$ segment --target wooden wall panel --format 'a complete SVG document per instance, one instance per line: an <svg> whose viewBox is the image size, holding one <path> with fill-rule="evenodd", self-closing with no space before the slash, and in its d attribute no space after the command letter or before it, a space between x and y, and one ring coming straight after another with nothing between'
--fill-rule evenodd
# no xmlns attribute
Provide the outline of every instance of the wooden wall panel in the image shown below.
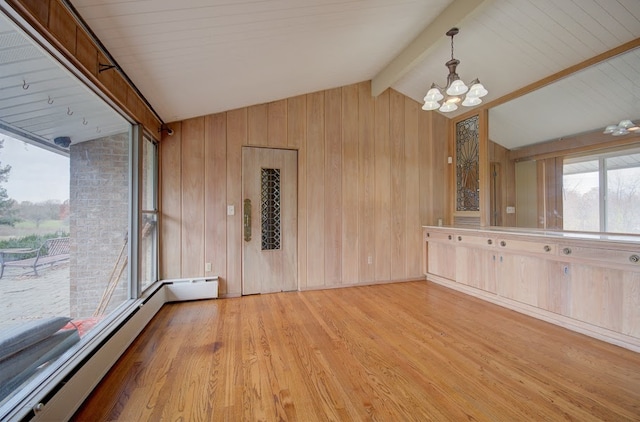
<svg viewBox="0 0 640 422"><path fill-rule="evenodd" d="M268 141L269 130L268 125L269 120L268 111L268 104L261 104L249 107L248 108L248 145L255 146L268 146Z"/></svg>
<svg viewBox="0 0 640 422"><path fill-rule="evenodd" d="M242 187L241 183L242 169L242 146L247 144L247 108L227 112L227 174L226 178L227 190L227 204L235 206L235 215L227 217L227 294L231 296L241 295L242 271Z"/></svg>
<svg viewBox="0 0 640 422"><path fill-rule="evenodd" d="M182 236L181 240L182 266L181 271L182 277L195 277L204 275L204 215L205 211L204 192L204 117L185 120L182 125L182 153L181 157L182 163L182 226L181 230Z"/></svg>
<svg viewBox="0 0 640 422"><path fill-rule="evenodd" d="M340 283L342 276L342 158L342 90L338 88L326 91L325 96L325 169L324 214L325 220L324 224L325 244L325 267L324 282L328 285L335 285Z"/></svg>
<svg viewBox="0 0 640 422"><path fill-rule="evenodd" d="M390 158L391 184L391 220L390 241L391 279L403 279L407 277L406 266L406 248L404 232L406 227L405 220L406 188L405 167L405 119L404 96L396 91L391 91L390 100L390 137L391 141Z"/></svg>
<svg viewBox="0 0 640 422"><path fill-rule="evenodd" d="M373 282L375 278L373 260L375 256L375 225L374 217L375 197L374 193L375 185L375 172L374 123L374 101L371 97L370 82L359 84L358 103L359 117L358 121L359 155L360 170L359 175L359 224L358 233L360 241L359 272L359 282Z"/></svg>
<svg viewBox="0 0 640 422"><path fill-rule="evenodd" d="M185 277L204 273L205 262L213 263L212 273L221 276L220 296L238 296L242 290L242 187L241 182L242 146L254 145L296 149L298 154L298 284L301 290L421 278L422 237L421 225L427 220L442 216L446 208L448 119L436 114L424 114L419 104L390 89L375 99L370 96L370 82L366 82L171 124L176 134L161 142L162 164L162 277ZM226 205L235 206L235 216L226 216Z"/></svg>
<svg viewBox="0 0 640 422"><path fill-rule="evenodd" d="M226 116L223 112L219 114L205 116L204 136L205 140L204 149L205 219L204 242L205 263L211 263L211 271L204 271L207 276L214 274L219 276L219 294L226 294L227 290L227 228L226 205L227 192L226 175L226 131Z"/></svg>
<svg viewBox="0 0 640 422"><path fill-rule="evenodd" d="M269 102L267 111L268 117L268 136L267 143L269 147L276 148L287 148L287 100L282 100L270 103Z"/></svg>
<svg viewBox="0 0 640 422"><path fill-rule="evenodd" d="M306 134L306 94L289 99L287 103L287 110L288 114L287 118L288 136L287 145L291 148L298 150L298 283L301 289L307 288L307 243L308 239L307 222L307 205L306 201L307 193L307 177Z"/></svg>
<svg viewBox="0 0 640 422"><path fill-rule="evenodd" d="M418 133L418 114L421 110L418 103L408 98L405 98L405 159L406 179L405 183L406 187L406 204L405 239L406 249L405 256L407 272L408 275L419 274L421 265L421 248L417 248L413 245L421 244L422 236L422 230L420 222L420 185Z"/></svg>
<svg viewBox="0 0 640 422"><path fill-rule="evenodd" d="M307 287L319 287L325 285L325 269L324 265L325 251L325 221L324 217L325 187L324 181L325 163L325 154L324 147L325 141L324 108L324 92L308 94L307 101L307 194L306 200L308 241L307 246Z"/></svg>
<svg viewBox="0 0 640 422"><path fill-rule="evenodd" d="M389 239L391 235L391 185L390 156L389 89L377 97L375 103L375 144L374 148L375 188L375 206L374 211L375 245L374 268L376 281L391 280L391 266L389 258L391 250Z"/></svg>
<svg viewBox="0 0 640 422"><path fill-rule="evenodd" d="M342 89L342 118L343 124L342 129L343 133L342 156L343 167L342 174L342 284L356 284L359 279L359 238L358 233L359 221L358 205L359 193L359 164L358 156L359 150L358 127L358 113L354 111L358 109L358 85L350 85Z"/></svg>
<svg viewBox="0 0 640 422"><path fill-rule="evenodd" d="M433 215L433 220L427 223L433 225L437 224L438 219L442 218L445 223L448 216L452 214L452 201L449 200L449 193L451 188L453 173L453 166L447 162L447 157L452 156L451 145L449 142L449 132L451 128L448 119L440 114L436 113L431 113L431 127L432 135L430 151L431 159L427 164L429 171L432 175L432 191L426 194L430 201L430 205Z"/></svg>
<svg viewBox="0 0 640 422"><path fill-rule="evenodd" d="M181 277L181 235L182 213L181 200L182 181L181 172L181 150L182 146L181 137L181 123L173 124L174 135L161 144L159 164L161 169L160 178L161 193L160 200L160 225L161 229L160 246L160 277L166 279Z"/></svg>

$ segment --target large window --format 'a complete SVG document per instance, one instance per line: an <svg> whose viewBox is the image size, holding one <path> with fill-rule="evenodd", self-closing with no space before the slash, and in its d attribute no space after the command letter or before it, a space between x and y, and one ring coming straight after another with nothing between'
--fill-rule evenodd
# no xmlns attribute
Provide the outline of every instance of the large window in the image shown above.
<svg viewBox="0 0 640 422"><path fill-rule="evenodd" d="M563 166L563 187L564 229L568 230L625 233L640 233L640 164L640 149L629 149L629 150L604 153L584 157L565 159Z"/></svg>
<svg viewBox="0 0 640 422"><path fill-rule="evenodd" d="M131 123L54 59L0 12L0 92L0 181L0 419L28 410L33 390L44 391L46 383L64 367L70 371L81 353L90 353L89 348L106 330L115 328L113 321L133 309L140 291L157 281L157 147L149 138L142 137L140 149Z"/></svg>

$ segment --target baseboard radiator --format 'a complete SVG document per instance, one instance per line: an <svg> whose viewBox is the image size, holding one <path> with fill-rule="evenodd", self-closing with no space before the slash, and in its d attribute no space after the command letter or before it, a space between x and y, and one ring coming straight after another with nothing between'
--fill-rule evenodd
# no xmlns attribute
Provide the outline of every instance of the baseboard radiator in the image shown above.
<svg viewBox="0 0 640 422"><path fill-rule="evenodd" d="M167 280L162 280L147 297L139 299L130 306L134 309L128 309L112 322L112 329L92 339L93 343L85 346L86 352L81 351L64 367L37 391L9 415L7 420L61 421L69 420L95 387L146 326L165 303L172 302L218 298L218 276Z"/></svg>

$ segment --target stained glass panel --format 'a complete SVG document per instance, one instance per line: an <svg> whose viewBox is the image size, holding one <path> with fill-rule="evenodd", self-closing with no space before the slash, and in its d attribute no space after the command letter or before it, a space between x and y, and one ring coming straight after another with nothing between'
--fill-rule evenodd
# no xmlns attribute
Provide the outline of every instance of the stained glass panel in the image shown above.
<svg viewBox="0 0 640 422"><path fill-rule="evenodd" d="M478 115L456 123L456 211L479 211L479 164Z"/></svg>

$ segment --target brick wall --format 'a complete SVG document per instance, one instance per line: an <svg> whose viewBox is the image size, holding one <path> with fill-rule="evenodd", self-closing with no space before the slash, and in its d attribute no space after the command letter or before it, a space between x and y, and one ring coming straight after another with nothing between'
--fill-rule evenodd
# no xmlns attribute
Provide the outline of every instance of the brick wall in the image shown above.
<svg viewBox="0 0 640 422"><path fill-rule="evenodd" d="M126 133L70 145L70 224L71 250L70 271L71 295L71 317L87 317L94 313L108 285L112 273L116 267L114 278L116 279L122 265L116 265L127 235L128 225L129 170L128 166L129 134ZM107 313L128 297L126 266L110 301ZM127 252L126 247L120 261L126 263Z"/></svg>

